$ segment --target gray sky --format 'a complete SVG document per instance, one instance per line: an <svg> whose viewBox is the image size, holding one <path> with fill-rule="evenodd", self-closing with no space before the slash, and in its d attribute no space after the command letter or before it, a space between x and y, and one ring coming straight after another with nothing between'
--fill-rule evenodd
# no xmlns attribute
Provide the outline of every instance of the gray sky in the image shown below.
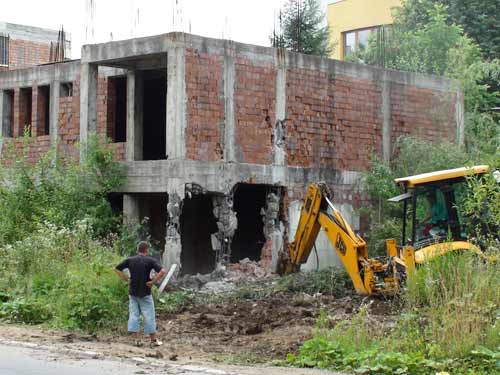
<svg viewBox="0 0 500 375"><path fill-rule="evenodd" d="M230 39L241 42L263 45L269 45L268 36L272 33L275 16L286 0L94 0L95 10L93 22L91 22L91 14L88 10L88 3L92 0L0 0L0 21L57 29L62 25L72 36L72 58L79 58L81 45L88 43L123 39L164 33L172 31L183 31L210 37ZM92 25L94 33L92 38Z"/></svg>

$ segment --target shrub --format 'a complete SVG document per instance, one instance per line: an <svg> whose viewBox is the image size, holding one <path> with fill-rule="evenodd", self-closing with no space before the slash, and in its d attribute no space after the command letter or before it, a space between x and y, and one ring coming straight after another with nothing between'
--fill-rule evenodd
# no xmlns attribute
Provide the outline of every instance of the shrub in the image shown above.
<svg viewBox="0 0 500 375"><path fill-rule="evenodd" d="M95 237L101 237L115 229L120 220L112 211L106 195L117 188L123 180L123 174L120 165L114 161L112 151L95 137L91 137L87 146L87 156L84 162L62 159L54 154L54 149L47 153L35 164L29 162L26 152L27 146L21 155L14 148L5 160L16 160L11 166L0 165L0 236L0 245L14 242L23 238L31 233L39 223L48 222L59 227L71 228L79 220L86 219Z"/></svg>
<svg viewBox="0 0 500 375"><path fill-rule="evenodd" d="M51 224L40 224L32 235L0 249L0 271L2 275L0 285L4 290L8 300L1 305L3 317L17 322L38 323L49 321L60 326L94 331L99 328L115 326L122 323L125 319L127 293L125 284L115 276L112 270L120 259L111 250L100 245L96 240L92 239L89 224L84 221L76 223L74 229L59 228Z"/></svg>
<svg viewBox="0 0 500 375"><path fill-rule="evenodd" d="M23 297L2 303L0 306L0 318L7 320L6 321L30 324L37 324L45 322L51 319L53 315L49 302L47 301L29 298L21 298Z"/></svg>
<svg viewBox="0 0 500 375"><path fill-rule="evenodd" d="M401 315L394 326L385 327L369 315L367 309L361 309L358 315L351 320L342 322L332 329L326 324L328 317L322 316L312 339L305 342L297 354L289 354L288 363L296 366L325 368L348 371L364 374L380 374L387 375L404 374L421 375L444 371L454 374L485 375L500 371L500 323L500 293L498 285L500 267L498 263L485 263L473 254L451 254L427 263L408 276L408 290L405 296L407 313Z"/></svg>

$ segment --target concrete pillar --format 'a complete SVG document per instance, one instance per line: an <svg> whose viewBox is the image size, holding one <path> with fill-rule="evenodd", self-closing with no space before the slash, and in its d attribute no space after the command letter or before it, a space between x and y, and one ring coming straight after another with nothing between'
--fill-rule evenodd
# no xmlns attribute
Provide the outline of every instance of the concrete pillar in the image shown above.
<svg viewBox="0 0 500 375"><path fill-rule="evenodd" d="M140 207L139 200L136 196L129 194L124 194L123 199L123 210L124 224L131 225L135 225L140 223Z"/></svg>
<svg viewBox="0 0 500 375"><path fill-rule="evenodd" d="M166 137L166 154L169 159L185 159L185 153L186 105L185 62L185 47L172 47L168 52L167 63L167 82Z"/></svg>
<svg viewBox="0 0 500 375"><path fill-rule="evenodd" d="M458 89L456 93L455 108L456 133L456 142L460 145L464 144L465 133L464 124L464 96L462 90Z"/></svg>
<svg viewBox="0 0 500 375"><path fill-rule="evenodd" d="M273 152L274 158L273 163L274 165L283 166L286 164L286 125L285 121L286 117L286 72L287 68L286 59L286 51L283 49L276 49L275 59L277 68L276 87L276 102L275 107L276 121L274 125L274 137Z"/></svg>
<svg viewBox="0 0 500 375"><path fill-rule="evenodd" d="M80 70L80 141L82 145L80 152L80 157L82 160L85 156L85 147L84 145L87 141L90 133L95 133L97 125L97 106L98 74L98 66L94 64L82 63Z"/></svg>
<svg viewBox="0 0 500 375"><path fill-rule="evenodd" d="M127 102L126 135L127 137L125 155L127 161L142 160L143 158L143 74L139 71L129 71L127 74Z"/></svg>
<svg viewBox="0 0 500 375"><path fill-rule="evenodd" d="M264 225L263 230L266 241L262 249L261 262L265 268L267 268L274 272L278 271L278 258L283 249L284 231L284 226L279 217L280 209L280 205L281 189L277 188L275 192L270 192L267 194L265 207L261 209L261 213Z"/></svg>
<svg viewBox="0 0 500 375"><path fill-rule="evenodd" d="M3 90L0 90L0 143L2 138L6 132L4 129L6 126L5 116L4 109L5 94ZM1 144L0 146L1 148Z"/></svg>
<svg viewBox="0 0 500 375"><path fill-rule="evenodd" d="M231 193L227 195L217 195L212 198L213 207L213 214L217 221L218 231L212 234L211 241L213 250L216 251L216 260L217 264L224 264L230 262L231 254L231 246L234 235L238 225L238 221L236 213L233 208L233 197Z"/></svg>
<svg viewBox="0 0 500 375"><path fill-rule="evenodd" d="M176 190L170 190L168 193L168 198L167 211L168 215L167 222L167 230L165 248L162 258L162 262L165 267L169 268L174 264L181 266L181 254L182 248L180 232L180 220L182 201L181 194L180 196Z"/></svg>
<svg viewBox="0 0 500 375"><path fill-rule="evenodd" d="M49 114L50 122L50 142L52 147L56 147L58 140L58 121L59 109L60 87L60 82L57 80L51 83L50 88L50 102L49 106L50 116Z"/></svg>
<svg viewBox="0 0 500 375"><path fill-rule="evenodd" d="M230 41L225 41L224 70L223 72L224 76L224 87L225 109L225 116L223 137L224 153L224 160L227 162L235 162L235 123L234 100L235 68L235 54L234 43Z"/></svg>
<svg viewBox="0 0 500 375"><path fill-rule="evenodd" d="M383 161L389 161L391 156L391 134L392 130L391 119L391 104L390 100L391 90L390 82L387 76L387 72L384 72L382 79L382 105L381 109L383 121L382 135Z"/></svg>
<svg viewBox="0 0 500 375"><path fill-rule="evenodd" d="M7 132L3 130L6 125L5 122L4 103L5 97L4 91L0 90L0 159L1 159L3 143L4 134Z"/></svg>

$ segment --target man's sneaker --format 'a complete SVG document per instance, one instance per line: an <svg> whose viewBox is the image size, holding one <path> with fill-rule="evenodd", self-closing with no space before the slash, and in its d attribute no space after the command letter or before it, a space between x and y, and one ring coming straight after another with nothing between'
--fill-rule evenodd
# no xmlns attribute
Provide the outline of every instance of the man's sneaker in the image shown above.
<svg viewBox="0 0 500 375"><path fill-rule="evenodd" d="M151 341L151 346L157 347L163 345L163 342L157 339L153 340L155 341Z"/></svg>

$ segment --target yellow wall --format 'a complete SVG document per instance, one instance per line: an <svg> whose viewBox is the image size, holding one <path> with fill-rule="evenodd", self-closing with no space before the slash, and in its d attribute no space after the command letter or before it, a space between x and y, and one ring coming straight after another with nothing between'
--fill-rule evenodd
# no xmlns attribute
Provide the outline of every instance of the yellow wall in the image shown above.
<svg viewBox="0 0 500 375"><path fill-rule="evenodd" d="M333 2L328 5L327 14L328 23L330 27L330 39L335 45L335 49L331 57L335 59L342 59L344 54L343 49L342 33L348 31L386 24L392 24L391 8L396 7L401 5L401 0L342 0L337 2Z"/></svg>

